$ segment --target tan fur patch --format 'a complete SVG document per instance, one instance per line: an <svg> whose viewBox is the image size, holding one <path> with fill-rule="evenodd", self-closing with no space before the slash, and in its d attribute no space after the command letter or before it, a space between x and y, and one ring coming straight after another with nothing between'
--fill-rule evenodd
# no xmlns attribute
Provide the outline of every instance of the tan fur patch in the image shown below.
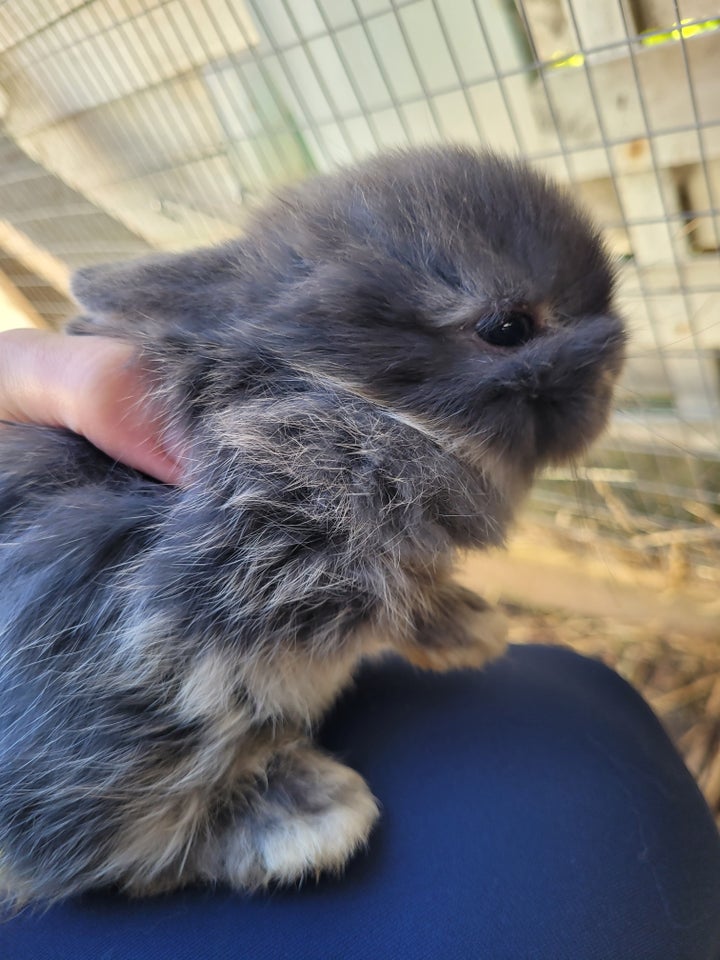
<svg viewBox="0 0 720 960"><path fill-rule="evenodd" d="M209 652L193 664L185 678L177 697L176 702L179 716L185 720L216 717L227 712L231 703L232 691L232 675L228 668L228 659L215 652Z"/></svg>
<svg viewBox="0 0 720 960"><path fill-rule="evenodd" d="M255 704L255 719L263 721L281 716L285 719L304 724L312 723L328 708L339 693L350 681L360 656L361 650L357 647L344 655L335 654L326 658L308 651L285 651L274 656L268 666L261 670L253 670L252 675L246 675L246 682Z"/></svg>

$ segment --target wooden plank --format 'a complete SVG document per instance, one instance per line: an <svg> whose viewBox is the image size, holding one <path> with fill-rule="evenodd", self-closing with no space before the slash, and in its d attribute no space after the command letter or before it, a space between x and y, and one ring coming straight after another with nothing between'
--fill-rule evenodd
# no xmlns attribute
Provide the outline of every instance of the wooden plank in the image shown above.
<svg viewBox="0 0 720 960"><path fill-rule="evenodd" d="M642 103L637 94L633 65L628 54L621 47L615 60L601 62L588 59L584 65L546 71L545 80L566 147L581 150L605 138L628 140L626 144L612 150L613 165L619 173L653 172L655 161L661 167L697 163L703 149L708 158L720 157L720 127L715 126L703 131L701 140L696 130L673 132L677 127L693 127L695 122L694 104L690 96L681 42L673 41L661 45L635 48L635 63L642 92ZM703 124L720 124L720 72L716 69L720 58L720 31L713 31L683 41L690 67L698 119ZM538 124L535 148L539 151L556 149L555 123L540 83L536 81L528 91L534 102ZM573 168L578 178L589 179L608 175L608 160L604 150L589 150L574 157ZM595 105L585 72L589 73L601 115L601 125L597 121ZM652 149L647 136L654 137Z"/></svg>
<svg viewBox="0 0 720 960"><path fill-rule="evenodd" d="M0 330L12 329L19 327L32 327L44 329L48 326L40 315L4 272L0 270Z"/></svg>
<svg viewBox="0 0 720 960"><path fill-rule="evenodd" d="M561 609L587 616L607 616L609 611L620 620L654 625L661 629L679 630L686 634L696 634L718 638L718 606L716 589L711 583L706 587L698 585L680 590L669 589L666 576L662 572L626 566L603 552L603 547L571 553L553 545L551 537L538 530L531 530L528 522L528 528L514 538L508 550L467 555L459 570L460 581L493 601L504 600L542 609Z"/></svg>
<svg viewBox="0 0 720 960"><path fill-rule="evenodd" d="M7 221L0 220L0 247L37 275L48 281L51 285L64 294L69 296L69 271L67 265L38 246L24 234Z"/></svg>

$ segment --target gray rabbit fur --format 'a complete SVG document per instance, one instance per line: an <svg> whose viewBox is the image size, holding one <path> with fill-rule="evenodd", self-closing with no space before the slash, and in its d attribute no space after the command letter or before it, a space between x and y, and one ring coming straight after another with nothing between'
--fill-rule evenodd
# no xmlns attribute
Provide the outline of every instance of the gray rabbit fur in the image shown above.
<svg viewBox="0 0 720 960"><path fill-rule="evenodd" d="M70 332L113 336L133 343L150 385L148 402L159 406L188 451L185 482L172 488L109 459L83 439L62 430L9 423L0 432L0 876L9 903L47 902L108 883L140 896L196 882L220 882L246 891L339 867L367 840L379 808L361 776L314 747L310 732L364 657L392 650L425 669L479 666L504 648L503 621L482 599L452 582L456 551L499 544L537 469L579 455L604 427L624 350L625 330L612 305L613 269L595 229L566 194L520 162L455 147L390 154L288 190L254 214L242 238L217 248L81 270L73 287L83 311Z"/></svg>

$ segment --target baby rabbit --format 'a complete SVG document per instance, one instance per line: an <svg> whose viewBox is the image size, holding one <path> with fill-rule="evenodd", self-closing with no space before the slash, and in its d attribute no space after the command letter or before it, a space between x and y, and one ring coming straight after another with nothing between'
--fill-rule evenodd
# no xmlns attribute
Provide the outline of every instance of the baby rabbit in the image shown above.
<svg viewBox="0 0 720 960"><path fill-rule="evenodd" d="M140 896L203 880L247 890L340 866L366 840L379 811L362 777L312 746L309 733L364 657L392 649L420 667L442 670L480 665L503 650L503 623L483 600L451 581L454 553L501 543L514 510L539 468L580 454L605 425L624 350L624 326L612 308L612 268L594 228L565 194L519 162L455 147L391 154L289 190L254 215L243 237L222 247L79 271L73 289L85 313L70 326L74 332L115 336L134 344L151 385L149 401L160 407L189 450L185 484L171 488L107 458L82 438L51 428L7 424L0 435L0 875L10 901L51 900L109 883Z"/></svg>

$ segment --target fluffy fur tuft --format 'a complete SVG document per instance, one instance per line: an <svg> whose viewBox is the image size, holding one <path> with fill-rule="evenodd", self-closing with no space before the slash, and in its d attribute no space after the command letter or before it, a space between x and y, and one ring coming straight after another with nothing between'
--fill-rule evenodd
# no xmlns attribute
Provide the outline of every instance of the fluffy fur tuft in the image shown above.
<svg viewBox="0 0 720 960"><path fill-rule="evenodd" d="M450 580L454 552L501 543L514 509L540 467L580 453L605 424L624 345L623 325L612 308L612 270L594 228L562 192L521 164L457 148L389 155L293 189L258 212L241 239L218 248L81 271L73 284L84 313L71 325L74 333L111 335L134 343L149 376L151 401L161 406L189 449L186 484L172 489L111 461L83 440L60 430L17 425L0 430L0 872L10 900L52 900L109 882L139 895L198 881L225 882L246 890L340 866L368 838L378 807L360 776L316 750L307 736L364 656L392 648L423 668L442 669L479 665L502 650L504 629L496 613Z"/></svg>

